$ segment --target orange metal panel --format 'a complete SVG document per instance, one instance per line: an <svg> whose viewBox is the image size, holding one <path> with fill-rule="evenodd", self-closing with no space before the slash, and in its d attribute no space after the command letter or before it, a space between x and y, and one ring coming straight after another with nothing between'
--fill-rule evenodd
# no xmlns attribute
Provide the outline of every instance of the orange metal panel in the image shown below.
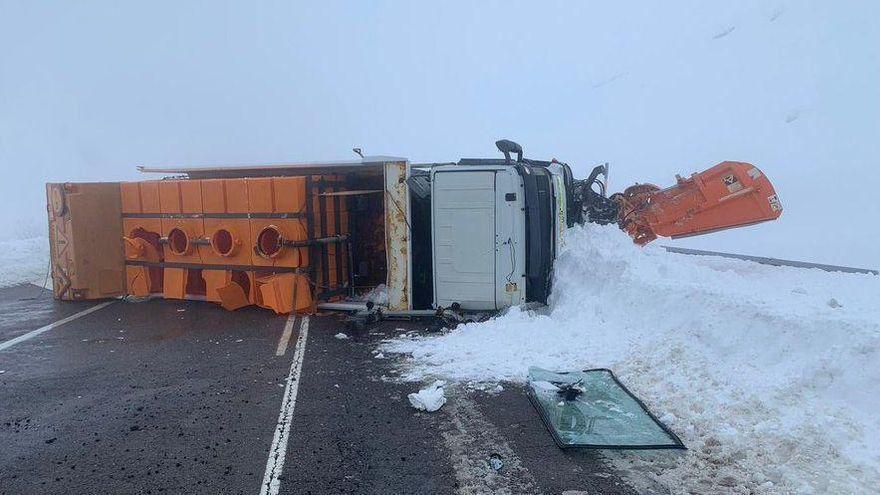
<svg viewBox="0 0 880 495"><path fill-rule="evenodd" d="M263 241L268 246L264 246L263 252L269 256L261 256L257 251L253 251L252 264L258 266L301 267L309 266L309 251L307 247L296 248L284 246L273 252L274 239L269 236L261 237L261 233L268 232L274 230L279 233L283 241L303 241L307 239L307 232L303 221L299 219L250 219L251 244L252 248L259 242Z"/></svg>
<svg viewBox="0 0 880 495"><path fill-rule="evenodd" d="M163 236L168 238L164 250L165 261L183 263L200 263L202 262L196 241L204 238L204 227L202 219L183 218L185 219L161 219L162 230Z"/></svg>
<svg viewBox="0 0 880 495"><path fill-rule="evenodd" d="M202 277L205 281L206 287L206 297L208 301L221 302L221 298L217 291L231 283L231 272L226 270L202 270Z"/></svg>
<svg viewBox="0 0 880 495"><path fill-rule="evenodd" d="M310 310L313 303L308 280L305 276L287 273L257 278L256 280L262 299L261 306L272 309L278 314L285 314L295 311Z"/></svg>
<svg viewBox="0 0 880 495"><path fill-rule="evenodd" d="M203 211L201 187L201 181L197 180L187 180L185 181L179 181L178 186L180 191L181 211L183 213L202 213Z"/></svg>
<svg viewBox="0 0 880 495"><path fill-rule="evenodd" d="M349 233L349 211L346 209L340 209L340 233Z"/></svg>
<svg viewBox="0 0 880 495"><path fill-rule="evenodd" d="M245 179L207 179L201 181L201 190L203 205L203 211L206 213L245 213L249 212L247 183Z"/></svg>
<svg viewBox="0 0 880 495"><path fill-rule="evenodd" d="M122 205L122 213L142 213L140 191L140 185L136 182L124 182L120 184Z"/></svg>
<svg viewBox="0 0 880 495"><path fill-rule="evenodd" d="M274 212L285 213L299 213L304 210L306 197L305 189L306 177L279 177L273 179L274 186L273 188L275 197L274 202Z"/></svg>
<svg viewBox="0 0 880 495"><path fill-rule="evenodd" d="M126 249L126 260L156 262L164 260L163 247L159 241L162 234L161 219L139 218L124 218L122 235L129 240L136 241L145 240L150 246L139 250L135 249ZM129 294L139 296L162 292L163 271L161 267L150 267L128 266L126 270L127 276L127 290ZM145 289L142 284L146 284Z"/></svg>
<svg viewBox="0 0 880 495"><path fill-rule="evenodd" d="M263 277L270 276L273 274L271 273L251 272L247 272L248 274L250 284L249 296L252 303L262 307L262 297L259 286L257 280Z"/></svg>
<svg viewBox="0 0 880 495"><path fill-rule="evenodd" d="M247 188L247 198L250 212L259 213L301 213L305 206L305 189L306 179L302 177L277 177L273 178L246 178Z"/></svg>
<svg viewBox="0 0 880 495"><path fill-rule="evenodd" d="M188 270L180 268L164 268L164 298L171 299L186 299L187 272Z"/></svg>
<svg viewBox="0 0 880 495"><path fill-rule="evenodd" d="M151 279L150 269L148 267L140 266L127 266L126 268L127 290L127 294L135 296L144 297L150 295L153 283Z"/></svg>
<svg viewBox="0 0 880 495"><path fill-rule="evenodd" d="M331 197L325 197L325 222L324 220L325 229L324 233L328 236L337 234L336 226L335 205L335 200Z"/></svg>
<svg viewBox="0 0 880 495"><path fill-rule="evenodd" d="M159 185L160 181L145 181L139 183L140 195L140 200L142 213L160 213L161 211L159 196Z"/></svg>
<svg viewBox="0 0 880 495"><path fill-rule="evenodd" d="M241 286L236 283L231 283L216 290L220 299L220 303L223 308L228 310L233 311L251 304L247 295Z"/></svg>
<svg viewBox="0 0 880 495"><path fill-rule="evenodd" d="M252 286L251 279L247 272L222 270L202 270L202 276L205 281L206 289L206 300L220 303L225 309L234 310L251 304L250 299L246 291Z"/></svg>
<svg viewBox="0 0 880 495"><path fill-rule="evenodd" d="M245 179L226 179L224 182L226 197L226 204L227 212L234 213L243 213L249 211L248 200L249 202L247 183Z"/></svg>
<svg viewBox="0 0 880 495"><path fill-rule="evenodd" d="M202 245L198 246L202 262L210 264L245 265L252 265L253 244L249 220L245 218L226 219L204 218L204 237L210 241L210 245Z"/></svg>
<svg viewBox="0 0 880 495"><path fill-rule="evenodd" d="M247 192L249 212L258 213L267 213L275 211L274 206L273 182L272 178L250 178L245 179L247 186Z"/></svg>
<svg viewBox="0 0 880 495"><path fill-rule="evenodd" d="M119 183L67 183L63 184L47 184L50 255L54 296L59 299L100 299L124 294L126 281L123 244L120 234L122 227L121 217L122 203Z"/></svg>
<svg viewBox="0 0 880 495"><path fill-rule="evenodd" d="M160 218L124 218L122 222L123 228L122 235L128 237L137 237L138 232L143 232L153 234L160 237L164 235L164 233Z"/></svg>
<svg viewBox="0 0 880 495"><path fill-rule="evenodd" d="M225 181L222 179L207 179L201 181L201 189L203 209L204 213L223 213L227 212L225 196Z"/></svg>
<svg viewBox="0 0 880 495"><path fill-rule="evenodd" d="M161 213L182 213L181 201L181 197L179 185L180 181L172 180L158 181L159 200Z"/></svg>

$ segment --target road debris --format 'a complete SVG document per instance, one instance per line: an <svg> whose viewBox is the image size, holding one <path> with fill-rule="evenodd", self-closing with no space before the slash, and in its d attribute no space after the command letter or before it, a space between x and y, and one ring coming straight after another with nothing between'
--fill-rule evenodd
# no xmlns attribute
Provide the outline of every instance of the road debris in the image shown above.
<svg viewBox="0 0 880 495"><path fill-rule="evenodd" d="M443 387L444 381L437 380L426 388L419 390L419 392L409 394L408 398L411 404L415 409L429 412L433 412L439 409L446 403L445 393Z"/></svg>

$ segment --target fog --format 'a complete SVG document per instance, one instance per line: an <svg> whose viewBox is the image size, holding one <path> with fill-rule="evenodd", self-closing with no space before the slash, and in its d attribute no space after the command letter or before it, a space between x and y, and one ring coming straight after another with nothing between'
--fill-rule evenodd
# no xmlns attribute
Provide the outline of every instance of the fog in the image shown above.
<svg viewBox="0 0 880 495"><path fill-rule="evenodd" d="M366 153L404 156L415 162L499 155L492 144L501 137L522 143L527 157L567 161L581 178L597 163L610 162L612 192L639 181L672 185L675 173L687 175L725 160L749 161L760 167L772 180L786 210L778 221L667 244L855 266L879 267L877 181L880 132L880 2L543 2L530 4L505 2L224 3L218 2L0 2L0 196L0 238L41 235L45 227L45 181L138 179L137 165L192 165L307 161L354 157L351 147L362 147Z"/></svg>

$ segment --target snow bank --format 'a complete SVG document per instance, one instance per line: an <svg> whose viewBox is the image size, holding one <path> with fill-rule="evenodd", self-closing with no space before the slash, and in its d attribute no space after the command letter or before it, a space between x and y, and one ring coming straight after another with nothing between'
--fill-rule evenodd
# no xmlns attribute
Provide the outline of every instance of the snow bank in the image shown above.
<svg viewBox="0 0 880 495"><path fill-rule="evenodd" d="M0 241L0 288L21 283L32 283L43 285L48 270L49 250L49 244L46 236L6 240Z"/></svg>
<svg viewBox="0 0 880 495"><path fill-rule="evenodd" d="M569 230L568 247L558 258L550 310L545 316L514 309L483 324L467 324L439 337L403 337L383 344L382 351L410 354L403 377L419 381L429 376L462 381L524 381L529 365L559 370L609 367L682 437L689 449L685 454L615 454L621 467L634 474L633 483L659 483L675 493L714 491L709 487L743 493L865 493L880 485L880 398L880 277L765 266L744 261L670 254L658 247L637 248L614 227L590 226Z"/></svg>

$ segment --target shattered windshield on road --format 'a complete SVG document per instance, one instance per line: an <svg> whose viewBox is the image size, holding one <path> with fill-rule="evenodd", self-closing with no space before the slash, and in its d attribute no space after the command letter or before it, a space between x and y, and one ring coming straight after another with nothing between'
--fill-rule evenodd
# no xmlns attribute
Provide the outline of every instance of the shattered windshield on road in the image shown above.
<svg viewBox="0 0 880 495"><path fill-rule="evenodd" d="M652 449L685 449L680 439L650 413L645 406L620 383L610 370L602 369L557 373L533 367L529 371L529 395L557 444L561 448Z"/></svg>

